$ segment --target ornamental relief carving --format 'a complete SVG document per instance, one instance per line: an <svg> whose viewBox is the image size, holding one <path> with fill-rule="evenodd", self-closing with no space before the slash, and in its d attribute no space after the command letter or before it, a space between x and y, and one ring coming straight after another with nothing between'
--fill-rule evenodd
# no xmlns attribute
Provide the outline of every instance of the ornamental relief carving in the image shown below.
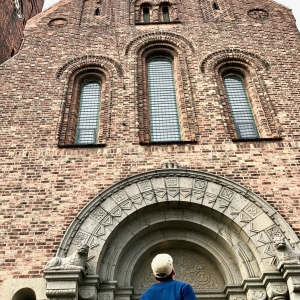
<svg viewBox="0 0 300 300"><path fill-rule="evenodd" d="M167 251L173 257L175 270L176 274L175 278L176 280L188 282L192 286L195 291L222 291L225 283L220 272L214 263L206 256L194 251L190 251L171 249ZM135 292L142 292L155 283L155 279L152 273L150 266L153 254L145 260L140 265L134 276L133 280Z"/></svg>
<svg viewBox="0 0 300 300"><path fill-rule="evenodd" d="M193 203L208 207L230 219L238 226L251 234L250 238L263 258L270 259L275 256L274 247L272 243L273 237L282 234L282 228L276 225L269 215L268 208L263 210L261 204L257 204L257 200L251 200L251 192L247 191L247 199L244 195L244 190L239 191L236 186L231 187L229 182L223 179L211 180L211 175L207 178L203 175L197 177L197 172L191 171L192 175L179 169L167 170L153 171L153 177L147 175L134 178L129 178L127 182L115 186L98 196L88 204L88 210L84 210L70 228L61 248L67 250L59 252L60 257L70 256L79 244L84 243L90 245L90 252L88 260L89 274L95 274L101 250L109 236L118 225L129 215L146 206L163 202L172 202ZM193 276L198 276L197 283L202 282L208 288L218 288L208 284L209 280L205 277L208 273L201 273L199 268L198 273L194 270ZM191 269L187 274L193 274ZM167 172L163 176L160 173Z"/></svg>

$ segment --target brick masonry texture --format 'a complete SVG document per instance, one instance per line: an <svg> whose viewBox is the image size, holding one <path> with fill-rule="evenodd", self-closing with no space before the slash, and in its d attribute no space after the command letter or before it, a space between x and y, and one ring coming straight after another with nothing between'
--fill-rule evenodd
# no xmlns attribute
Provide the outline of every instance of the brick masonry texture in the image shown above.
<svg viewBox="0 0 300 300"><path fill-rule="evenodd" d="M1 1L0 6L0 63L1 63L8 59L18 51L22 42L23 36L23 31L26 24L27 20L34 16L38 13L42 11L44 0L22 0L23 15L20 19L18 16L15 8L14 1Z"/></svg>
<svg viewBox="0 0 300 300"><path fill-rule="evenodd" d="M128 1L87 1L84 6L82 0L63 0L56 5L29 20L26 25L24 42L18 54L0 66L0 141L0 237L0 281L10 278L42 277L46 262L54 255L67 228L83 206L103 190L128 177L145 171L157 169L170 160L184 168L200 170L224 177L246 187L264 199L279 212L296 232L300 234L299 174L300 158L300 106L299 68L300 54L299 33L290 10L269 0L220 0L221 12L214 12L205 1L187 0L177 3L178 21L167 24L159 21L147 24L135 24L135 6L130 6ZM158 144L149 143L147 123L148 109L144 103L145 92L139 87L147 85L141 60L148 49L155 46L172 51L177 66L175 80L180 86L176 91L180 101L181 128L186 138L184 143ZM106 128L102 133L99 147L70 147L66 140L58 147L64 121L65 102L73 91L68 81L77 67L90 67L98 65L105 79L104 107L100 114L100 125ZM252 104L263 139L254 141L237 141L222 88L218 66L230 58L238 64L243 65L252 78L252 86L248 89L255 99ZM267 18L254 19L246 13L262 7L270 14ZM227 58L218 58L219 53L227 53ZM98 7L100 11L99 17L92 13Z"/></svg>

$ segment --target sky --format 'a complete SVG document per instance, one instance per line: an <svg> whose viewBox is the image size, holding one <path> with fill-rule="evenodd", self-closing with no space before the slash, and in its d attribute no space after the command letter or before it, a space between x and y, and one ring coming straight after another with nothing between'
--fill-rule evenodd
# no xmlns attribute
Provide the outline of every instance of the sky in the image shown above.
<svg viewBox="0 0 300 300"><path fill-rule="evenodd" d="M297 21L297 25L300 32L300 0L274 0L274 1L284 5L292 9L293 11L293 13ZM45 0L44 7L43 9L45 9L54 4L55 3L59 2L61 0Z"/></svg>

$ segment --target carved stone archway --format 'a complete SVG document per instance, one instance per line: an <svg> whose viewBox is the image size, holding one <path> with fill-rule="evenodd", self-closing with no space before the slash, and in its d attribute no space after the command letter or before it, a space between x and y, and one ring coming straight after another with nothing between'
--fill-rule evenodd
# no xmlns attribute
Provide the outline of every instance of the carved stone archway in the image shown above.
<svg viewBox="0 0 300 300"><path fill-rule="evenodd" d="M68 299L62 295L69 289L69 295L74 293L73 299L88 299L123 300L138 299L139 295L151 282L151 273L149 263L154 254L167 251L173 255L177 266L179 279L190 281L194 288L199 299L209 299L213 297L221 299L246 299L265 300L268 292L269 298L286 299L288 276L275 269L278 262L273 242L275 237L284 239L288 247L298 246L298 238L283 218L265 201L247 189L223 178L202 172L180 169L163 169L144 173L131 177L113 186L97 196L81 211L70 226L63 239L57 253L59 257L70 256L80 244L88 244L90 248L87 263L87 275L85 276L77 270L46 271L47 293L50 298L59 290L60 299ZM60 286L55 278L65 284ZM65 282L74 284L69 287Z"/></svg>

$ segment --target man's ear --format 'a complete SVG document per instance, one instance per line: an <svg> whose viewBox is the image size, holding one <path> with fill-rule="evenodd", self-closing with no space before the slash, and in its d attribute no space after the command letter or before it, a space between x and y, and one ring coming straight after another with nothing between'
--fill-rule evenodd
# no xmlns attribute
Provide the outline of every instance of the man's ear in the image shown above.
<svg viewBox="0 0 300 300"><path fill-rule="evenodd" d="M173 275L177 274L176 273L174 269L173 267L172 272L171 274Z"/></svg>

